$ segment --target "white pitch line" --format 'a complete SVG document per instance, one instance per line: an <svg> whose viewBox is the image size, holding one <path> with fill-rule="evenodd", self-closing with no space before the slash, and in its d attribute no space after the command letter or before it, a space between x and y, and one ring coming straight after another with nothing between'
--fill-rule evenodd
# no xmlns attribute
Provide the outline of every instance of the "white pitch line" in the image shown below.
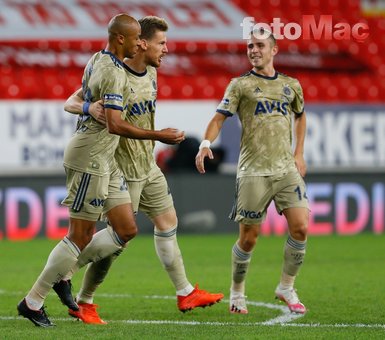
<svg viewBox="0 0 385 340"><path fill-rule="evenodd" d="M268 303L259 302L251 301L247 301L247 305L252 305L257 307L261 307L278 310L282 312L282 315L272 319L263 322L265 323L263 324L270 325L288 323L304 316L303 314L291 313L287 306L280 305ZM101 294L97 297L110 298L133 298L136 296L129 294ZM150 299L171 299L175 300L175 296L168 296L150 295L146 295L145 298ZM227 303L230 301L223 298L222 302Z"/></svg>
<svg viewBox="0 0 385 340"><path fill-rule="evenodd" d="M138 325L143 324L176 325L199 326L201 325L208 326L274 326L289 327L312 328L360 328L381 329L385 329L385 324L326 324L312 323L308 324L292 323L278 323L273 325L267 324L264 322L254 322L256 323L248 322L244 323L232 322L212 322L190 321L161 320L160 320L106 320L110 324L114 323L127 324L134 324ZM0 320L10 321L19 320L25 319L21 317L0 316ZM53 321L76 322L71 318L49 318Z"/></svg>
<svg viewBox="0 0 385 340"><path fill-rule="evenodd" d="M294 327L323 328L360 328L385 329L385 324L327 324L311 323L307 324L303 323L289 323L304 316L303 314L299 314L291 313L286 306L268 303L253 301L247 301L248 305L278 310L282 312L282 315L266 321L260 322L225 322L215 321L211 322L193 321L160 320L105 320L111 323L140 324L156 324L179 325L188 325L193 326L197 325L216 326L271 326ZM105 294L98 294L98 297L103 298L130 298L165 299L176 300L175 296L148 295L118 294ZM16 296L18 295L22 296L24 292L10 292L0 289L0 295ZM0 320L20 320L24 317L0 316ZM74 322L74 318L50 318L54 321ZM223 302L228 303L229 300L224 299Z"/></svg>
<svg viewBox="0 0 385 340"><path fill-rule="evenodd" d="M253 301L247 301L247 304L259 307L278 310L281 311L282 315L263 322L267 325L281 324L290 322L295 320L304 316L303 314L299 314L291 313L287 306L279 305L270 303L266 303ZM167 299L174 300L177 298L174 296L148 295L141 296L137 295L129 294L111 294L103 293L101 294L97 294L98 298L129 298L127 299L140 298L138 297L149 299ZM7 292L3 290L0 290L0 295L23 295L23 292ZM222 302L228 303L230 301L223 298ZM52 293L49 295L57 295Z"/></svg>

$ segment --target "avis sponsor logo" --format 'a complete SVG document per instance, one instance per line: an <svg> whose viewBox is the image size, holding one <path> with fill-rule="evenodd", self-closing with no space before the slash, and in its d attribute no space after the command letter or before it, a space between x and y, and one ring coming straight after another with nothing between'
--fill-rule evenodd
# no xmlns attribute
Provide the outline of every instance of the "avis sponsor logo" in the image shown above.
<svg viewBox="0 0 385 340"><path fill-rule="evenodd" d="M142 102L136 103L133 104L131 109L130 110L129 114L132 115L140 115L148 113L154 113L155 111L156 103L156 99L154 100L147 100Z"/></svg>
<svg viewBox="0 0 385 340"><path fill-rule="evenodd" d="M241 211L240 209L240 215L246 218L252 218L250 219L257 218L261 218L262 216L261 212L251 211L242 209Z"/></svg>
<svg viewBox="0 0 385 340"><path fill-rule="evenodd" d="M103 199L94 198L90 203L90 205L95 206L93 207L97 207L104 206L105 202L105 200Z"/></svg>
<svg viewBox="0 0 385 340"><path fill-rule="evenodd" d="M287 115L288 113L287 108L289 104L288 102L283 102L272 100L274 101L270 101L264 100L266 101L258 101L256 107L255 111L255 115L261 114L272 113L273 111L274 110L279 112L283 114L283 115Z"/></svg>

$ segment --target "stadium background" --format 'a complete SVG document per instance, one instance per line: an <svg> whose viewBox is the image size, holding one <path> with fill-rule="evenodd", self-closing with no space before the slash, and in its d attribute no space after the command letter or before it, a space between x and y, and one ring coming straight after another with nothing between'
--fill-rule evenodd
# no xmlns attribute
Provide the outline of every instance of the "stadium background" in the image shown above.
<svg viewBox="0 0 385 340"><path fill-rule="evenodd" d="M380 234L384 232L385 206L385 80L385 18L384 1L356 0L269 0L212 0L179 1L175 0L147 1L93 1L89 0L15 1L0 0L0 109L2 121L0 127L0 239L19 240L43 236L60 239L65 233L68 220L67 210L59 204L65 193L65 179L61 163L64 148L74 129L75 117L63 111L63 102L80 84L83 68L92 53L105 47L105 27L111 16L124 11L138 18L147 15L159 15L170 23L168 38L169 53L158 73L157 128L173 126L184 130L189 137L200 140L229 80L249 70L240 23L244 17L254 17L256 22L272 23L273 18L280 18L283 23L301 23L304 15L314 15L317 20L323 15L332 15L333 24L344 22L352 26L358 22L368 23L369 35L365 41L328 39L303 39L279 41L280 52L276 59L277 70L299 79L303 87L308 117L308 129L305 157L309 164L308 193L312 208L310 234L355 234L365 231ZM235 225L226 218L233 200L235 166L238 153L239 127L236 118L227 121L216 147L224 149L224 159L217 171L201 177L190 168L181 171L170 168L167 174L180 221L180 232L235 232ZM265 235L285 233L285 221L270 207L268 219L262 228ZM157 144L156 153L161 163L178 151ZM150 232L153 226L142 216L138 216L141 232Z"/></svg>

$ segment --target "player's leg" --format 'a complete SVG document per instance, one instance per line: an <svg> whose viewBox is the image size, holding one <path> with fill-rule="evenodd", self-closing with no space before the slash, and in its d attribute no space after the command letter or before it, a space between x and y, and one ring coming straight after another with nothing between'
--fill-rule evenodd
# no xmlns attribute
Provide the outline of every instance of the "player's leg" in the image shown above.
<svg viewBox="0 0 385 340"><path fill-rule="evenodd" d="M266 217L266 209L271 200L272 194L268 181L262 177L244 177L237 180L235 199L234 206L230 218L239 223L239 237L232 248L232 279L230 293L230 312L235 313L248 314L245 296L245 284L249 266L254 248L259 234L260 225Z"/></svg>
<svg viewBox="0 0 385 340"><path fill-rule="evenodd" d="M171 208L170 210L153 217L151 219L154 224L154 245L159 259L169 276L174 285L178 295L187 295L192 292L194 288L187 279L180 249L179 248L177 240L177 216L174 208Z"/></svg>
<svg viewBox="0 0 385 340"><path fill-rule="evenodd" d="M70 269L74 266L82 249L92 236L91 232L95 226L95 222L81 220L70 218L70 224L69 231L66 237L56 245L56 246L51 252L47 260L45 267L27 295L18 305L19 314L31 320L36 325L46 327L52 325L46 316L43 307L44 301L50 290L55 283L67 274ZM75 303L75 308L77 307Z"/></svg>
<svg viewBox="0 0 385 340"><path fill-rule="evenodd" d="M94 237L102 233L108 233L113 236L114 232L112 224L119 227L119 223L120 215L119 210L123 209L125 215L128 210L130 222L127 224L132 227L131 236L134 237L136 233L136 227L134 214L138 209L141 192L142 182L138 181L128 183L124 182L120 175L120 172L116 172L112 176L109 187L110 192L106 202L105 211L106 217L110 216L112 220L107 223L107 228L95 234ZM108 272L114 260L120 255L127 245L127 243L107 257L101 258L96 258L96 253L93 258L91 255L92 262L88 266L84 275L82 286L77 296L78 301L89 304L93 304L93 300L94 294L98 286L102 283ZM86 260L91 257L81 257L79 257L78 266L84 266ZM121 203L127 204L131 201L130 206L121 206ZM127 194L130 196L127 200ZM120 226L122 229L125 226Z"/></svg>
<svg viewBox="0 0 385 340"><path fill-rule="evenodd" d="M245 297L245 283L252 254L254 247L255 247L260 227L259 224L247 224L239 223L239 237L232 249L232 278L230 292L230 312L235 313L248 314Z"/></svg>
<svg viewBox="0 0 385 340"><path fill-rule="evenodd" d="M131 212L133 208L131 204L131 198L125 181L120 171L116 168L109 177L108 184L108 196L104 203L102 220L107 221L107 228L101 230L94 234L92 240L79 258L77 264L66 277L67 280L71 278L75 272L90 262L96 262L110 255L115 258L116 254L120 254L129 240L133 238L136 234L136 228L135 219ZM113 228L107 217L107 212L117 208L111 215L120 215L119 210L121 209L125 215L128 211L130 220L127 225L123 225L118 222L114 222L115 228ZM112 249L106 249L106 251L102 251L103 245L109 244L112 239L117 246ZM129 228L135 228L132 230Z"/></svg>
<svg viewBox="0 0 385 340"><path fill-rule="evenodd" d="M300 301L294 287L295 279L303 263L306 250L308 222L309 216L308 204L305 185L301 177L296 173L289 173L285 178L279 181L281 189L275 198L278 211L282 212L286 218L288 223L288 237L284 247L284 258L280 281L276 289L275 293L278 298L286 303L292 312L302 313L306 313L306 308Z"/></svg>
<svg viewBox="0 0 385 340"><path fill-rule="evenodd" d="M131 208L131 204L124 204L115 207L108 211L107 215L110 225L103 230L104 235L100 232L96 233L94 237L98 234L102 234L101 236L108 234L119 244L119 249L116 249L111 255L111 252L100 253L88 266L84 275L81 288L76 299L80 309L79 311L69 310L70 315L79 319L88 324L106 324L106 322L100 318L97 311L98 305L93 303L94 295L97 289L104 280L113 262L127 245L128 241L135 237L137 230L134 216ZM98 249L103 249L103 242ZM93 249L89 252L94 255Z"/></svg>
<svg viewBox="0 0 385 340"><path fill-rule="evenodd" d="M111 176L109 187L109 195L105 203L104 212L108 221L108 227L95 234L91 243L85 250L83 254L79 257L78 266L81 267L93 260L88 266L84 275L82 285L77 297L77 301L80 307L80 312L69 310L70 315L79 318L85 323L100 324L105 324L96 311L97 306L93 302L95 291L104 280L113 262L121 253L125 248L130 240L136 236L137 228L134 215L132 210L131 199L124 180L121 176L120 171L116 170ZM110 249L103 252L103 246L106 236L113 240L120 246L114 250Z"/></svg>
<svg viewBox="0 0 385 340"><path fill-rule="evenodd" d="M157 254L163 266L167 272L176 290L177 300L177 305L180 311L184 312L199 307L209 306L218 302L223 298L223 293L211 293L201 289L197 284L194 288L187 278L181 252L177 240L177 221L175 209L173 207L171 210L152 218L155 227L154 232L154 241Z"/></svg>
<svg viewBox="0 0 385 340"><path fill-rule="evenodd" d="M37 325L45 327L51 325L47 317L44 323L45 315L43 307L44 300L52 286L64 277L76 263L79 256L84 249L91 240L96 221L100 212L89 210L88 199L96 193L98 198L103 199L105 193L101 190L94 191L99 181L99 177L66 169L67 175L67 183L68 195L63 204L70 206L70 222L67 236L51 251L46 264L43 270L30 291L25 298L19 303L18 308L20 314L28 318Z"/></svg>
<svg viewBox="0 0 385 340"><path fill-rule="evenodd" d="M178 308L183 312L194 308L207 306L219 301L223 298L223 294L212 294L201 289L197 286L194 288L187 278L182 256L177 239L177 217L172 198L167 182L163 174L159 168L154 168L151 172L148 180L142 189L139 207L154 223L154 243L156 251L160 261L167 272L176 290L178 304Z"/></svg>

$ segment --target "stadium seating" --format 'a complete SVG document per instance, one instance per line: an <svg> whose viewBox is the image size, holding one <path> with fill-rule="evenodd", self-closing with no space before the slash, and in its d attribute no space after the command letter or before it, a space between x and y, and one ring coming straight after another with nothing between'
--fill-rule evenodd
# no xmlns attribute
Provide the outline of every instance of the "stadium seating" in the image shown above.
<svg viewBox="0 0 385 340"><path fill-rule="evenodd" d="M329 40L308 41L303 39L279 41L280 52L283 56L277 64L277 70L296 77L301 81L307 102L381 102L385 96L385 55L380 52L385 50L385 18L378 16L365 17L362 13L359 0L311 0L307 1L303 0L231 0L248 16L254 17L257 21L270 23L274 17L279 17L283 23L294 22L301 23L303 15L310 14L317 16L324 14L333 14L333 22L346 22L352 25L358 22L367 22L370 29L369 37L364 42ZM80 86L84 63L91 54L103 47L103 42L97 41L40 41L36 43L26 42L23 48L10 44L1 44L0 53L9 48L16 53L35 53L39 51L54 58L48 63L31 62L18 58L0 58L0 99L64 99ZM159 90L158 95L160 99L220 99L227 84L231 78L248 71L249 67L245 54L245 44L216 42L177 42L169 41L169 55L159 72ZM65 65L60 65L66 56L76 56ZM320 64L316 67L310 65L316 60ZM305 62L294 62L298 59Z"/></svg>

